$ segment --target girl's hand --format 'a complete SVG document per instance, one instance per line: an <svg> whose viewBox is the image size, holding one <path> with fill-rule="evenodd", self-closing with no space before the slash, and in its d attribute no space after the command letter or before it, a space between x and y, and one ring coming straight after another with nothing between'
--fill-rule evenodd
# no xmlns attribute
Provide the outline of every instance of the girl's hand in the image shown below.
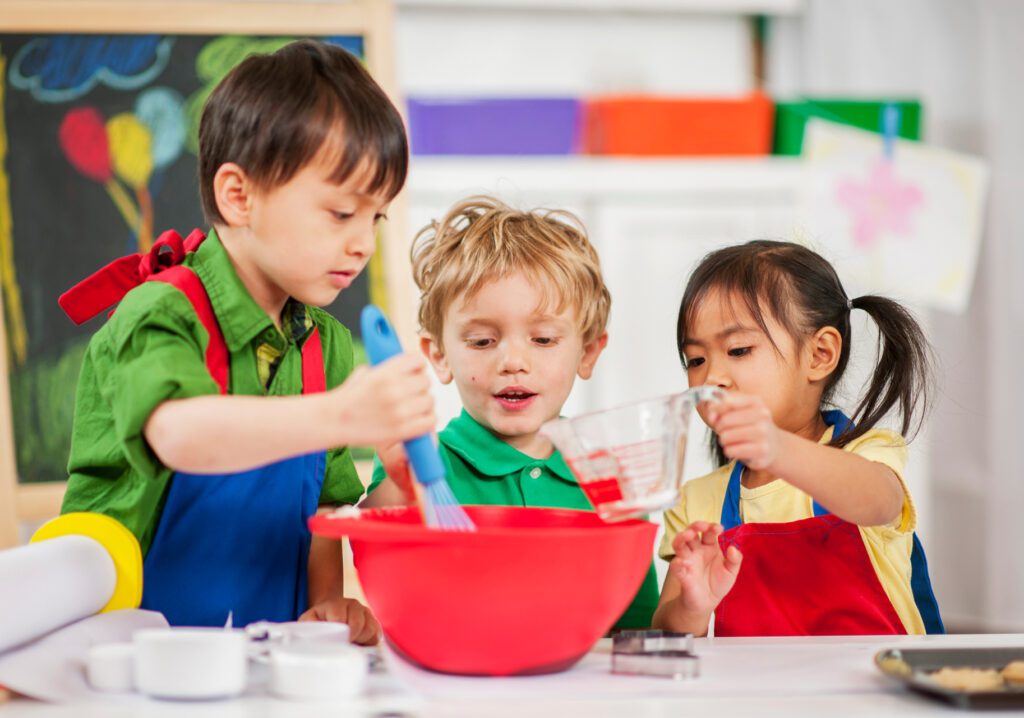
<svg viewBox="0 0 1024 718"><path fill-rule="evenodd" d="M380 632L380 626L370 610L354 599L348 598L334 598L317 603L299 617L299 621L329 621L347 624L350 630L350 642L361 645L375 645L379 642Z"/></svg>
<svg viewBox="0 0 1024 718"><path fill-rule="evenodd" d="M679 608L689 614L710 614L734 585L743 556L735 546L729 546L724 555L719 546L719 537L724 529L721 524L698 521L691 524L674 538L673 546L676 556L670 563L669 571L680 583Z"/></svg>
<svg viewBox="0 0 1024 718"><path fill-rule="evenodd" d="M760 397L730 392L722 400L711 403L707 411L708 423L717 436L724 453L728 458L739 460L752 470L767 469L776 462L780 455L781 431L774 423L769 409Z"/></svg>

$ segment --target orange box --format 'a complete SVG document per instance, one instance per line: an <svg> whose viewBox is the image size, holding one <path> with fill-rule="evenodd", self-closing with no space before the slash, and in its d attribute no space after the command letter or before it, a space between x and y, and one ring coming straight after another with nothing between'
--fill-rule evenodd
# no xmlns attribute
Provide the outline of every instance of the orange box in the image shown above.
<svg viewBox="0 0 1024 718"><path fill-rule="evenodd" d="M756 93L749 96L735 99L715 98L671 98L644 96L617 96L587 100L584 105L584 153L598 155L667 156L692 155L765 155L771 153L775 104L765 94Z"/></svg>

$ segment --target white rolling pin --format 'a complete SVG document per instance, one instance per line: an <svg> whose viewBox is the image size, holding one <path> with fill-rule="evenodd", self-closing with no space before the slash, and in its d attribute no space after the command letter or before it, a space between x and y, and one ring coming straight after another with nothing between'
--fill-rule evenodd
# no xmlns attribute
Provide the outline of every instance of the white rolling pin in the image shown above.
<svg viewBox="0 0 1024 718"><path fill-rule="evenodd" d="M63 515L43 525L27 545L0 552L0 653L43 636L54 630L100 612L139 607L142 593L142 558L139 545L133 534L116 520L103 515L90 513L73 513Z"/></svg>

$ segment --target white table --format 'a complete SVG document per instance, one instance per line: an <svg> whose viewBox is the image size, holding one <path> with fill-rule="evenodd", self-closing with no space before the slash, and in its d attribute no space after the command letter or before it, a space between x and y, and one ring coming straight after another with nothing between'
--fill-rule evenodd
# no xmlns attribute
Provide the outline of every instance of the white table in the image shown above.
<svg viewBox="0 0 1024 718"><path fill-rule="evenodd" d="M610 649L605 640L570 672L526 679L470 679L417 672L406 666L393 665L385 681L397 680L413 692L362 706L285 702L257 692L235 700L200 703L136 701L129 704L51 705L16 698L0 708L3 718L54 716L166 716L188 711L189 717L228 716L269 718L323 715L348 716L454 716L592 718L627 715L631 718L699 716L762 718L774 716L826 718L867 715L884 716L950 715L950 707L907 691L875 669L872 656L885 647L991 647L1024 646L1024 635L962 635L925 637L698 639L696 649L701 658L701 678L679 682L650 678L629 678L609 675Z"/></svg>

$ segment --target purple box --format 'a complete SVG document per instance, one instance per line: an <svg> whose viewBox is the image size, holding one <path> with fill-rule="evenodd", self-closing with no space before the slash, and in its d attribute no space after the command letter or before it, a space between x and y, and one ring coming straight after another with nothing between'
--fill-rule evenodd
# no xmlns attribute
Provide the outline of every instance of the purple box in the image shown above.
<svg viewBox="0 0 1024 718"><path fill-rule="evenodd" d="M408 114L412 154L421 155L564 155L576 153L581 145L581 103L572 98L506 98L470 99L418 98L408 100Z"/></svg>

